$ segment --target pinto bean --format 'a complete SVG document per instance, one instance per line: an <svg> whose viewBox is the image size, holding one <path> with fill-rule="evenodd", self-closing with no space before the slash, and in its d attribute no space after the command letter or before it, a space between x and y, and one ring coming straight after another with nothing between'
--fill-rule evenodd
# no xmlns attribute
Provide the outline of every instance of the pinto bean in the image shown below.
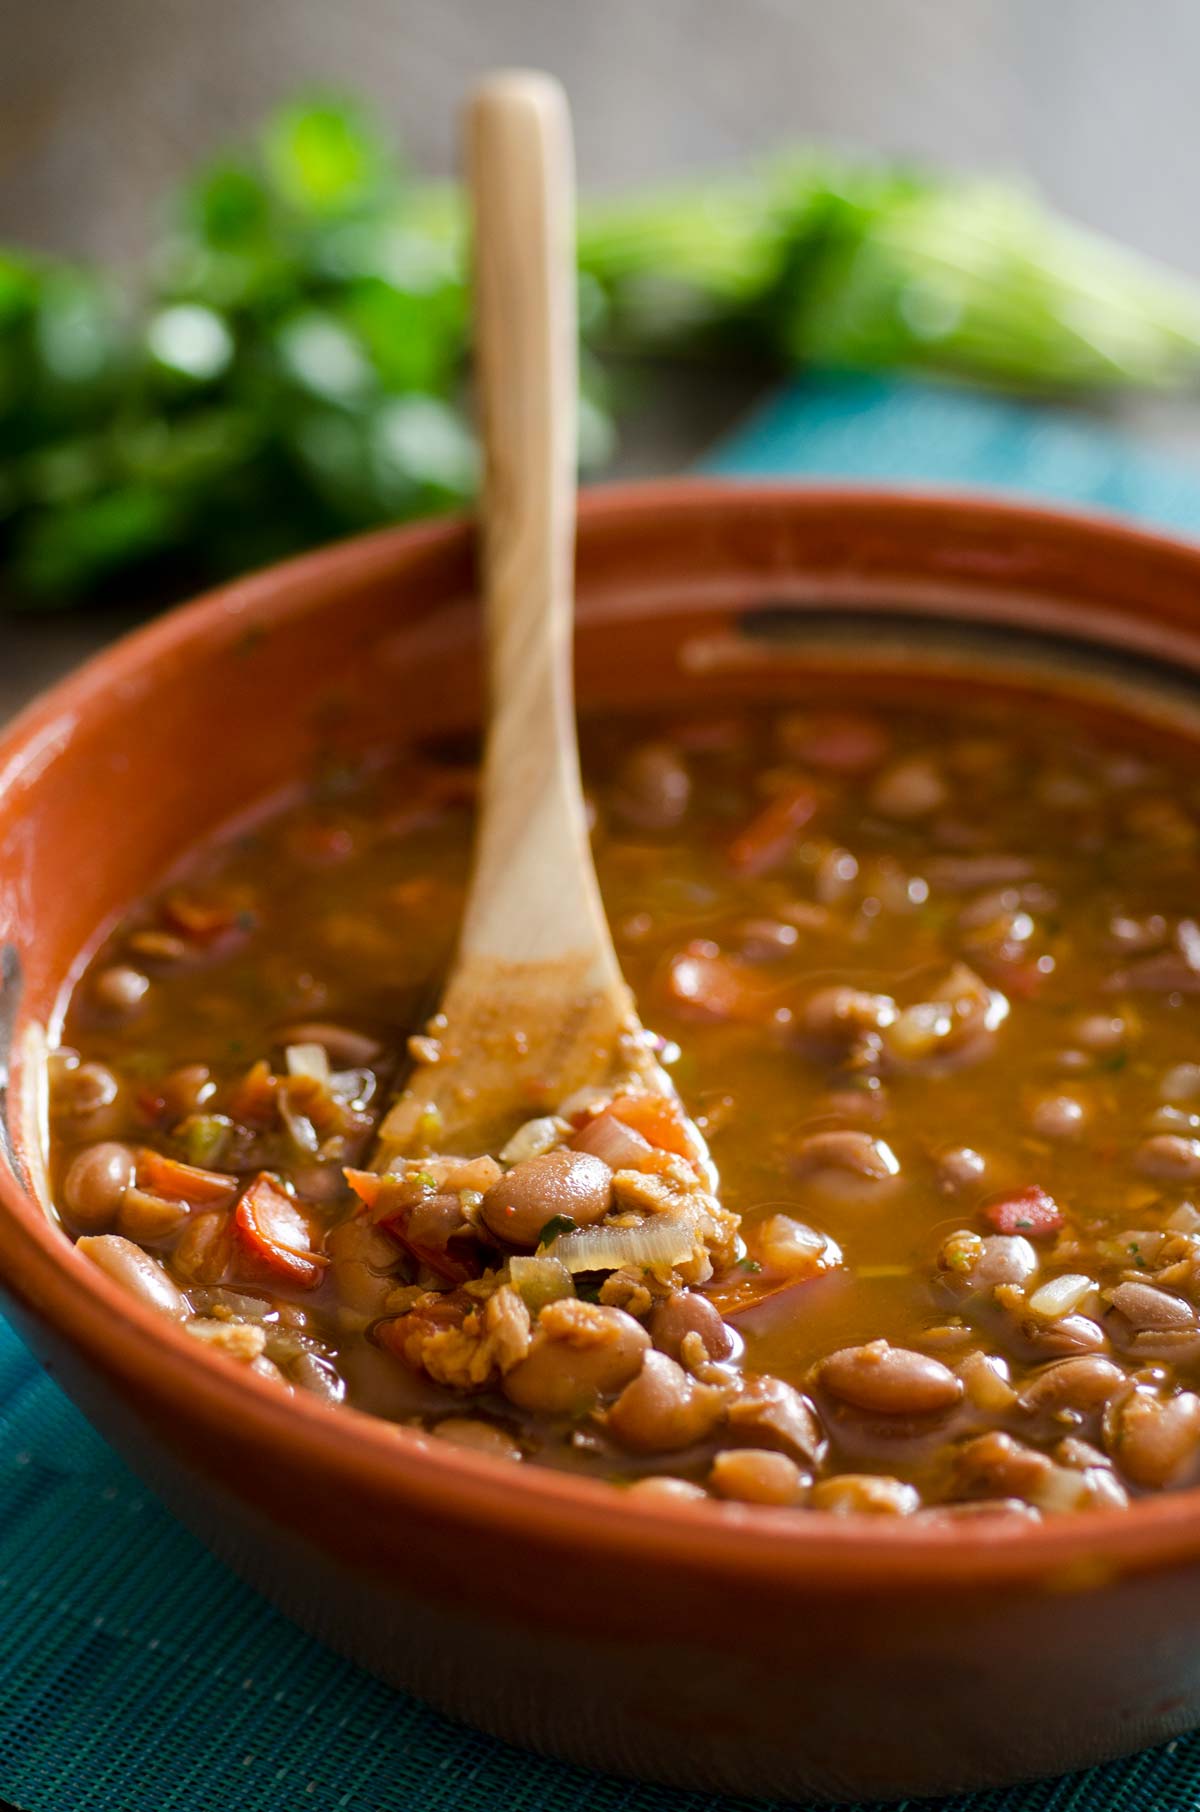
<svg viewBox="0 0 1200 1812"><path fill-rule="evenodd" d="M207 1066L200 1064L190 1064L177 1067L164 1079L161 1091L167 1107L174 1120L181 1120L190 1114L198 1112L216 1093L216 1085Z"/></svg>
<svg viewBox="0 0 1200 1812"><path fill-rule="evenodd" d="M955 1286L964 1287L975 1293L987 1292L999 1285L1023 1286L1037 1273L1039 1262L1035 1249L1023 1235L999 1235L981 1236L969 1230L959 1230L947 1237L938 1254L938 1267Z"/></svg>
<svg viewBox="0 0 1200 1812"><path fill-rule="evenodd" d="M186 1299L161 1265L132 1241L115 1234L84 1237L77 1242L77 1249L120 1285L144 1304L176 1320L186 1320L190 1312Z"/></svg>
<svg viewBox="0 0 1200 1812"><path fill-rule="evenodd" d="M172 1253L172 1269L189 1284L212 1287L220 1284L230 1266L233 1242L230 1213L225 1210L214 1210L192 1215L186 1223Z"/></svg>
<svg viewBox="0 0 1200 1812"><path fill-rule="evenodd" d="M163 1197L133 1186L125 1192L118 1213L116 1225L120 1234L141 1244L154 1244L170 1237L186 1224L190 1211L187 1202Z"/></svg>
<svg viewBox="0 0 1200 1812"><path fill-rule="evenodd" d="M129 964L114 964L103 969L96 975L92 984L92 994L98 1005L108 1012L123 1017L131 1016L142 1003L151 985L147 976Z"/></svg>
<svg viewBox="0 0 1200 1812"><path fill-rule="evenodd" d="M850 1044L867 1032L877 1031L892 1022L896 1015L896 1004L889 996L869 993L852 987L836 985L817 990L801 1006L798 1017L802 1030L829 1043Z"/></svg>
<svg viewBox="0 0 1200 1812"><path fill-rule="evenodd" d="M715 1456L708 1478L709 1489L716 1495L724 1499L766 1506L786 1507L801 1502L806 1484L805 1476L791 1459L779 1452L752 1448L723 1451Z"/></svg>
<svg viewBox="0 0 1200 1812"><path fill-rule="evenodd" d="M636 828L653 831L664 831L676 827L687 813L691 792L691 782L688 770L679 752L668 743L650 742L633 749L622 764L612 796L612 805L618 816Z"/></svg>
<svg viewBox="0 0 1200 1812"><path fill-rule="evenodd" d="M1030 1125L1037 1136L1055 1141L1071 1140L1081 1135L1088 1117L1084 1104L1075 1097L1061 1094L1049 1094L1041 1097L1033 1103L1030 1113Z"/></svg>
<svg viewBox="0 0 1200 1812"><path fill-rule="evenodd" d="M622 1392L609 1411L605 1422L609 1433L628 1450L641 1453L674 1452L706 1438L721 1420L728 1394L724 1388L699 1383L664 1353L652 1350L646 1353L640 1371Z"/></svg>
<svg viewBox="0 0 1200 1812"><path fill-rule="evenodd" d="M1109 1300L1134 1328L1140 1330L1169 1330L1192 1329L1196 1323L1196 1312L1191 1304L1173 1293L1145 1282L1132 1280L1121 1283L1109 1293Z"/></svg>
<svg viewBox="0 0 1200 1812"><path fill-rule="evenodd" d="M694 1334L700 1339L709 1360L717 1361L730 1357L735 1345L733 1334L713 1304L697 1292L685 1290L657 1303L649 1316L649 1329L655 1347L675 1360L679 1360L682 1344L687 1335Z"/></svg>
<svg viewBox="0 0 1200 1812"><path fill-rule="evenodd" d="M975 1522L1003 1517L1017 1517L1030 1522L1040 1522L1041 1514L1034 1506L1014 1497L1004 1497L946 1503L934 1505L918 1513L921 1523L948 1523Z"/></svg>
<svg viewBox="0 0 1200 1812"><path fill-rule="evenodd" d="M1180 1062L1166 1071L1160 1081L1159 1094L1164 1101L1175 1103L1200 1101L1200 1064L1193 1062Z"/></svg>
<svg viewBox="0 0 1200 1812"><path fill-rule="evenodd" d="M968 1194L985 1186L987 1181L987 1160L977 1151L967 1146L950 1146L936 1155L935 1164L940 1187L949 1195Z"/></svg>
<svg viewBox="0 0 1200 1812"><path fill-rule="evenodd" d="M342 1319L362 1328L382 1314L389 1294L396 1284L395 1271L400 1259L400 1252L394 1241L361 1214L339 1223L327 1234L326 1247L335 1281Z"/></svg>
<svg viewBox="0 0 1200 1812"><path fill-rule="evenodd" d="M946 1366L922 1353L892 1346L882 1338L861 1346L841 1349L827 1357L816 1369L821 1383L833 1396L860 1409L876 1413L906 1415L936 1414L954 1406L963 1395L963 1383Z"/></svg>
<svg viewBox="0 0 1200 1812"><path fill-rule="evenodd" d="M944 807L949 797L947 786L938 766L931 757L915 755L897 762L883 771L870 790L869 801L871 809L891 818L910 820L928 816Z"/></svg>
<svg viewBox="0 0 1200 1812"><path fill-rule="evenodd" d="M1053 1464L1048 1457L1001 1431L993 1431L966 1441L953 1458L957 1488L965 1493L1033 1502L1039 1489L1053 1470Z"/></svg>
<svg viewBox="0 0 1200 1812"><path fill-rule="evenodd" d="M1021 1337L1036 1354L1048 1358L1103 1352L1109 1345L1104 1329L1094 1320L1081 1314L1068 1314L1056 1320L1044 1321L1035 1316L1022 1315L1018 1319L1018 1330Z"/></svg>
<svg viewBox="0 0 1200 1812"><path fill-rule="evenodd" d="M1200 1180L1200 1140L1172 1134L1160 1134L1142 1141L1134 1155L1134 1164L1139 1173L1157 1181L1187 1183Z"/></svg>
<svg viewBox="0 0 1200 1812"><path fill-rule="evenodd" d="M568 1217L581 1227L598 1223L611 1208L613 1172L605 1162L589 1153L557 1149L517 1164L485 1192L479 1215L490 1231L509 1245L534 1248L546 1224L560 1215Z"/></svg>
<svg viewBox="0 0 1200 1812"><path fill-rule="evenodd" d="M633 1482L628 1488L629 1494L639 1500L674 1502L707 1501L708 1495L704 1488L688 1480L667 1475L649 1475Z"/></svg>
<svg viewBox="0 0 1200 1812"><path fill-rule="evenodd" d="M639 1372L651 1339L635 1318L619 1308L568 1298L549 1303L540 1313L527 1356L504 1377L503 1388L510 1401L525 1411L567 1415L592 1406L597 1399L620 1390Z"/></svg>
<svg viewBox="0 0 1200 1812"><path fill-rule="evenodd" d="M1047 1366L1026 1386L1019 1399L1021 1408L1031 1413L1068 1409L1086 1412L1104 1405L1125 1382L1125 1373L1114 1362L1099 1355L1091 1354L1060 1360Z"/></svg>
<svg viewBox="0 0 1200 1812"><path fill-rule="evenodd" d="M333 1070L349 1070L369 1067L379 1059L383 1048L378 1040L363 1033L335 1023L315 1021L288 1025L278 1032L278 1043L283 1046L317 1044L323 1048Z"/></svg>
<svg viewBox="0 0 1200 1812"><path fill-rule="evenodd" d="M884 1140L858 1129L836 1129L811 1134L801 1142L792 1159L793 1172L822 1193L837 1200L869 1202L877 1197L882 1187L892 1184L900 1173L900 1165L892 1149Z"/></svg>
<svg viewBox="0 0 1200 1812"><path fill-rule="evenodd" d="M1136 1484L1150 1489L1178 1482L1188 1472L1200 1446L1200 1397L1186 1390L1166 1399L1156 1395L1152 1389L1138 1385L1113 1398L1106 1409L1103 1430L1104 1448L1123 1473Z"/></svg>
<svg viewBox="0 0 1200 1812"><path fill-rule="evenodd" d="M1129 1029L1126 1021L1119 1014L1095 1013L1084 1016L1073 1022L1071 1033L1075 1043L1085 1050L1095 1055L1111 1055L1122 1049L1128 1037Z"/></svg>
<svg viewBox="0 0 1200 1812"><path fill-rule="evenodd" d="M121 1131L124 1117L120 1080L112 1069L100 1062L86 1062L63 1072L54 1092L54 1105L56 1112L68 1118L74 1131L103 1140Z"/></svg>
<svg viewBox="0 0 1200 1812"><path fill-rule="evenodd" d="M89 1146L78 1153L67 1170L63 1184L63 1198L74 1225L91 1232L101 1232L112 1224L127 1189L133 1184L136 1168L134 1154L129 1146L113 1141L104 1141Z"/></svg>
<svg viewBox="0 0 1200 1812"><path fill-rule="evenodd" d="M751 962L768 962L777 960L794 952L799 942L799 932L795 926L782 921L763 918L746 919L737 927L738 949L744 959Z"/></svg>
<svg viewBox="0 0 1200 1812"><path fill-rule="evenodd" d="M805 1396L781 1379L757 1374L743 1374L741 1391L728 1406L726 1417L731 1436L739 1441L783 1452L805 1466L819 1463L827 1445L820 1420L814 1407Z"/></svg>
<svg viewBox="0 0 1200 1812"><path fill-rule="evenodd" d="M449 1417L438 1423L431 1431L438 1437L454 1445L510 1461L520 1461L523 1457L519 1445L507 1431L496 1425L480 1418L464 1417Z"/></svg>
<svg viewBox="0 0 1200 1812"><path fill-rule="evenodd" d="M846 1473L822 1480L813 1486L809 1500L812 1508L838 1515L860 1514L890 1516L905 1516L913 1514L921 1507L920 1493L914 1487L895 1478L884 1475Z"/></svg>

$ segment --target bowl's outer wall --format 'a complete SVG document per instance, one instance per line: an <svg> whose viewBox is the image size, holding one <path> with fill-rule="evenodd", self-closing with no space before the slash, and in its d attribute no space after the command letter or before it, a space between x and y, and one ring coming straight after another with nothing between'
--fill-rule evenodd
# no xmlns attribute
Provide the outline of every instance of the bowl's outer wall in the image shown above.
<svg viewBox="0 0 1200 1812"><path fill-rule="evenodd" d="M793 1522L734 1506L659 1517L568 1482L498 1480L498 1467L386 1429L356 1435L357 1417L276 1403L254 1387L232 1398L229 1370L122 1303L0 1169L0 1265L19 1326L66 1390L187 1523L298 1620L384 1676L501 1735L602 1767L733 1792L845 1799L943 1791L1064 1769L1162 1739L1200 1721L1200 1522L1193 1499L1102 1523L1106 1533L1034 1561L1023 1531L929 1531L916 1561L878 1536L841 1527L807 1549ZM64 978L93 934L203 833L309 772L314 757L471 722L479 707L470 536L461 525L375 536L256 578L174 616L96 663L24 717L0 748L0 935L21 959L24 1019L50 1020ZM792 600L955 594L959 607L1005 614L1014 598L1049 594L1084 631L1106 618L1168 648L1191 633L1200 553L1111 527L984 504L680 485L585 501L581 523L579 685L589 704L787 689L777 653L745 659L739 615ZM13 1090L29 1085L14 1051Z"/></svg>

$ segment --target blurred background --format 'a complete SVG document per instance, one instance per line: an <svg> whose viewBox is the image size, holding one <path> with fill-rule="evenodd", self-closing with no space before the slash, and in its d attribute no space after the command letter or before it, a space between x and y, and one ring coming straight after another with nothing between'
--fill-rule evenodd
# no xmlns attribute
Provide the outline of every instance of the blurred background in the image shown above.
<svg viewBox="0 0 1200 1812"><path fill-rule="evenodd" d="M588 475L637 475L691 466L780 385L849 369L1049 398L1083 422L1107 421L1200 471L1199 10L1192 0L898 0L103 0L43 0L37 8L0 7L0 608L7 612L0 713L144 611L317 541L468 501L475 483L469 412L469 320L458 204L431 184L454 176L461 97L484 68L528 62L558 74L573 101L581 186ZM349 98L346 114L304 118L294 103L313 94ZM779 152L804 150L779 176Z"/></svg>
<svg viewBox="0 0 1200 1812"><path fill-rule="evenodd" d="M455 167L455 118L464 87L486 66L518 62L549 68L568 85L575 113L581 179L590 186L631 185L681 173L731 166L750 153L809 139L1033 178L1053 205L1139 248L1200 274L1200 208L1195 204L1200 132L1194 73L1200 64L1200 9L1188 0L942 0L445 0L45 0L38 6L0 8L0 233L59 251L127 259L144 249L153 207L199 157L251 130L278 98L314 81L362 92L400 136L415 166L443 173Z"/></svg>

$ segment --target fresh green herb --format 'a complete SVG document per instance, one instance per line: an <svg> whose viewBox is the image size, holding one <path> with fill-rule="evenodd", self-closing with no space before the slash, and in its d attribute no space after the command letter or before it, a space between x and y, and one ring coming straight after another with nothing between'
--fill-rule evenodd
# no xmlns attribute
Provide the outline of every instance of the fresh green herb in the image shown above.
<svg viewBox="0 0 1200 1812"><path fill-rule="evenodd" d="M437 1186L436 1178L430 1172L422 1170L412 1173L411 1180L417 1183L423 1190L436 1190Z"/></svg>
<svg viewBox="0 0 1200 1812"><path fill-rule="evenodd" d="M1129 1060L1127 1052L1119 1051L1104 1058L1099 1065L1100 1070L1113 1073L1121 1071L1127 1066Z"/></svg>
<svg viewBox="0 0 1200 1812"><path fill-rule="evenodd" d="M125 590L133 579L155 596L203 584L349 532L458 505L475 491L479 456L462 408L469 347L464 222L456 190L411 182L381 134L355 104L322 98L289 104L267 120L255 145L221 155L174 197L163 233L128 286L136 308L100 275L14 250L0 251L0 575L9 601L42 606ZM584 464L601 464L613 444L599 355L721 359L763 374L803 367L922 368L1028 390L1178 385L1200 368L1200 292L1194 284L1047 214L1023 189L819 154L793 154L739 177L581 207L579 244L584 390L579 451Z"/></svg>
<svg viewBox="0 0 1200 1812"><path fill-rule="evenodd" d="M763 1267L760 1262L748 1257L738 1260L738 1268L750 1274L756 1274L761 1273Z"/></svg>
<svg viewBox="0 0 1200 1812"><path fill-rule="evenodd" d="M556 1214L543 1225L537 1241L537 1249L541 1250L549 1246L561 1235L575 1231L578 1223L572 1216L565 1214Z"/></svg>

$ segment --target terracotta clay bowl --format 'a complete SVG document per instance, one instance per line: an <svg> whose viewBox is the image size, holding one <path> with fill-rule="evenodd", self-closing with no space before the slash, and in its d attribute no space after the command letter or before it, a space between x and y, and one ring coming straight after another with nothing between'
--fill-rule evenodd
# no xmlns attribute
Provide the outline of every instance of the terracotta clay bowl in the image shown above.
<svg viewBox="0 0 1200 1812"><path fill-rule="evenodd" d="M15 1322L66 1390L170 1506L226 1560L301 1623L384 1677L503 1737L603 1768L730 1792L847 1799L947 1791L1064 1770L1167 1738L1200 1721L1200 1493L1188 1490L1093 1516L894 1526L724 1505L639 1504L592 1482L492 1461L360 1415L278 1395L130 1300L73 1249L40 1200L42 1039L80 956L101 927L196 839L303 772L317 745L352 748L470 720L477 708L471 529L457 522L375 535L266 572L181 610L119 644L29 709L0 742L0 999L7 1162L0 1162L0 1273ZM964 498L675 482L586 496L580 523L579 688L585 705L786 691L789 666L862 654L944 661L947 623L977 663L1050 662L1101 687L1105 665L1180 713L1200 661L1200 550L1097 520Z"/></svg>

